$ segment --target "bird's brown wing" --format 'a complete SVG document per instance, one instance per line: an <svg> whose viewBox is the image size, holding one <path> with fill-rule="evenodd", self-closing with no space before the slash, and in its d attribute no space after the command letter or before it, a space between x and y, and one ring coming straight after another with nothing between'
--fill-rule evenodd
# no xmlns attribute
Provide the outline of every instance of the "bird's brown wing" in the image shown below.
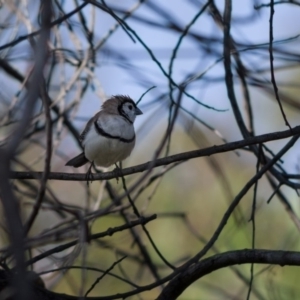
<svg viewBox="0 0 300 300"><path fill-rule="evenodd" d="M83 145L83 141L85 137L85 136L90 129L93 124L95 121L96 120L97 120L100 115L101 111L100 111L97 113L87 122L86 126L80 135L79 140L82 145Z"/></svg>

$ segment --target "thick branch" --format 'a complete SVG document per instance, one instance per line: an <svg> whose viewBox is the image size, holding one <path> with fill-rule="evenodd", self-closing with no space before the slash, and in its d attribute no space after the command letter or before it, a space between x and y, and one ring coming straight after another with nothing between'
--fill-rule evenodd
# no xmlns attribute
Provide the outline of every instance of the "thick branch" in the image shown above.
<svg viewBox="0 0 300 300"><path fill-rule="evenodd" d="M206 148L198 150L190 151L162 158L156 160L154 166L149 162L128 168L122 169L123 176L142 172L149 169L149 166L153 167L157 167L177 162L200 157L209 156L214 154L227 152L253 145L286 138L300 134L300 126L296 126L291 130L270 133L248 138L243 140ZM86 174L74 174L53 172L49 174L48 179L52 180L75 181L86 181ZM43 173L41 172L11 172L10 177L12 179L40 179ZM109 172L94 174L92 180L108 180L119 176L113 171Z"/></svg>
<svg viewBox="0 0 300 300"><path fill-rule="evenodd" d="M188 287L197 280L210 273L229 266L252 263L285 266L300 266L300 253L292 251L278 251L258 249L252 250L245 249L241 250L231 251L209 257L195 264L183 273L176 277L165 287L157 300L172 299L176 299ZM46 300L46 299L59 300L76 300L80 299L79 297L51 292L38 286L34 286L33 288L35 299ZM117 299L121 299L138 293L142 291L149 290L155 286L149 285L140 287L135 290L124 294L118 294L110 296L98 297L88 297L84 299L100 300ZM0 270L0 275L1 281L0 290L1 290L9 286L9 273L3 270Z"/></svg>
<svg viewBox="0 0 300 300"><path fill-rule="evenodd" d="M278 265L283 266L287 265L292 266L300 266L300 253L298 252L263 250L249 250L245 249L243 250L231 251L209 257L194 265L185 272L173 279L163 290L157 300L175 299L188 287L197 280L210 273L225 267L232 266L238 264L245 264L249 263L266 264Z"/></svg>

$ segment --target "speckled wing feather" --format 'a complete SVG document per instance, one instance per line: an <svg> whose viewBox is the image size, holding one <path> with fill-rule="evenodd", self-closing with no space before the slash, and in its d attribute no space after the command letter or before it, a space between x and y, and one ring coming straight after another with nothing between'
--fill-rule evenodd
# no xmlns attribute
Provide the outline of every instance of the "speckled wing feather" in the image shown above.
<svg viewBox="0 0 300 300"><path fill-rule="evenodd" d="M101 111L100 111L94 115L88 122L86 125L86 126L80 135L79 140L82 146L83 146L83 142L87 133L88 132L95 121L96 120L97 120L101 113Z"/></svg>

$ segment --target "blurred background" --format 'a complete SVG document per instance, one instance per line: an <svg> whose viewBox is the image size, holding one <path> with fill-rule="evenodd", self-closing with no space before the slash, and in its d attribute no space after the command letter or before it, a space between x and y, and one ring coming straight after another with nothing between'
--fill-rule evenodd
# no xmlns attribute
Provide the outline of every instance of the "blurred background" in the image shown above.
<svg viewBox="0 0 300 300"><path fill-rule="evenodd" d="M162 157L244 139L227 94L224 65L224 34L222 24L225 1L176 0L175 1L98 1L101 7L89 3L76 13L52 27L49 43L49 56L44 72L47 89L51 99L52 145L51 172L86 173L87 167L76 169L64 166L67 160L81 152L78 136L88 120L100 109L102 103L112 95L125 94L136 101L149 89L137 106L144 112L135 122L137 137L135 149L129 158L123 162L123 168L141 164L152 160L158 148L164 145L158 157ZM173 266L179 266L199 252L212 236L233 199L256 173L258 159L248 148L190 160L155 168L142 180L143 172L126 176L126 185L130 187L139 182L131 195L141 215L149 216L155 213L158 217L146 226L159 251ZM274 73L280 99L287 120L291 127L299 125L299 53L300 3L296 1L280 1L275 3L271 31L270 26L271 6L269 2L256 0L232 1L231 25L232 49L232 69L236 99L246 127L251 135L259 135L288 129L277 101L270 70L270 31L273 35L272 49ZM49 256L33 264L32 269L41 275L48 289L65 294L79 295L82 288L85 292L100 275L99 271L72 269L71 266L84 266L107 271L120 257L128 256L110 271L139 286L151 283L157 279L144 261L137 239L145 246L161 279L173 271L161 260L141 226L131 231L127 230ZM22 115L27 81L34 64L35 55L33 43L39 26L40 2L31 0L7 1L1 3L0 67L0 145L5 146ZM85 219L112 205L111 189L119 196L124 194L122 180L113 179L108 182L94 181L88 188L85 182L48 180L44 202L28 236L37 239L43 234L76 222L76 216L67 210L81 211ZM261 179L257 184L255 219L255 248L298 251L299 247L299 198L295 190L276 181L271 173ZM186 289L179 299L247 299L251 274L249 264L219 270L202 278ZM300 274L299 268L259 265L254 265L251 299L298 299L300 292L298 281ZM244 197L230 218L217 241L205 256L237 249L251 248L253 244L253 222L250 221L254 196L253 187ZM45 119L42 102L38 101L30 124L13 163L14 171L43 171L46 148ZM102 216L89 219L90 233L97 233L128 222L136 217L126 197L122 197L123 209L110 210ZM25 221L32 211L39 184L39 180L14 180L12 184ZM107 274L95 287L88 296L104 296L132 290L134 286ZM285 174L298 174L300 161L298 141L282 159L277 167ZM74 236L60 240L50 239L31 249L28 259L80 235L83 224L79 223L70 230ZM53 4L53 20L63 17L84 3L77 0L71 1L55 0ZM275 154L287 143L286 139L267 143L267 155ZM155 299L161 290L160 286L128 299ZM2 248L7 247L8 239L3 220L1 235ZM173 117L177 120L171 132L164 138ZM241 77L235 53L239 58L243 66ZM180 106L177 116L175 107L179 102ZM184 89L184 94L180 95L179 89Z"/></svg>

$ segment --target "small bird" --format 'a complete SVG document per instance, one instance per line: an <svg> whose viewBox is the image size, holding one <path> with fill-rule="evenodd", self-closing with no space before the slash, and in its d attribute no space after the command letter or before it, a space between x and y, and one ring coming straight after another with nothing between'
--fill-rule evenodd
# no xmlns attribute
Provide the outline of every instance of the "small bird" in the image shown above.
<svg viewBox="0 0 300 300"><path fill-rule="evenodd" d="M80 141L83 147L84 151L67 162L65 166L72 166L77 168L89 162L92 162L87 175L87 179L91 173L91 167L95 164L102 167L108 167L127 158L131 153L135 145L135 133L133 124L137 115L141 115L142 111L138 108L133 100L128 96L120 95L116 95L105 101L102 106L100 111L97 113L89 120L80 136Z"/></svg>

